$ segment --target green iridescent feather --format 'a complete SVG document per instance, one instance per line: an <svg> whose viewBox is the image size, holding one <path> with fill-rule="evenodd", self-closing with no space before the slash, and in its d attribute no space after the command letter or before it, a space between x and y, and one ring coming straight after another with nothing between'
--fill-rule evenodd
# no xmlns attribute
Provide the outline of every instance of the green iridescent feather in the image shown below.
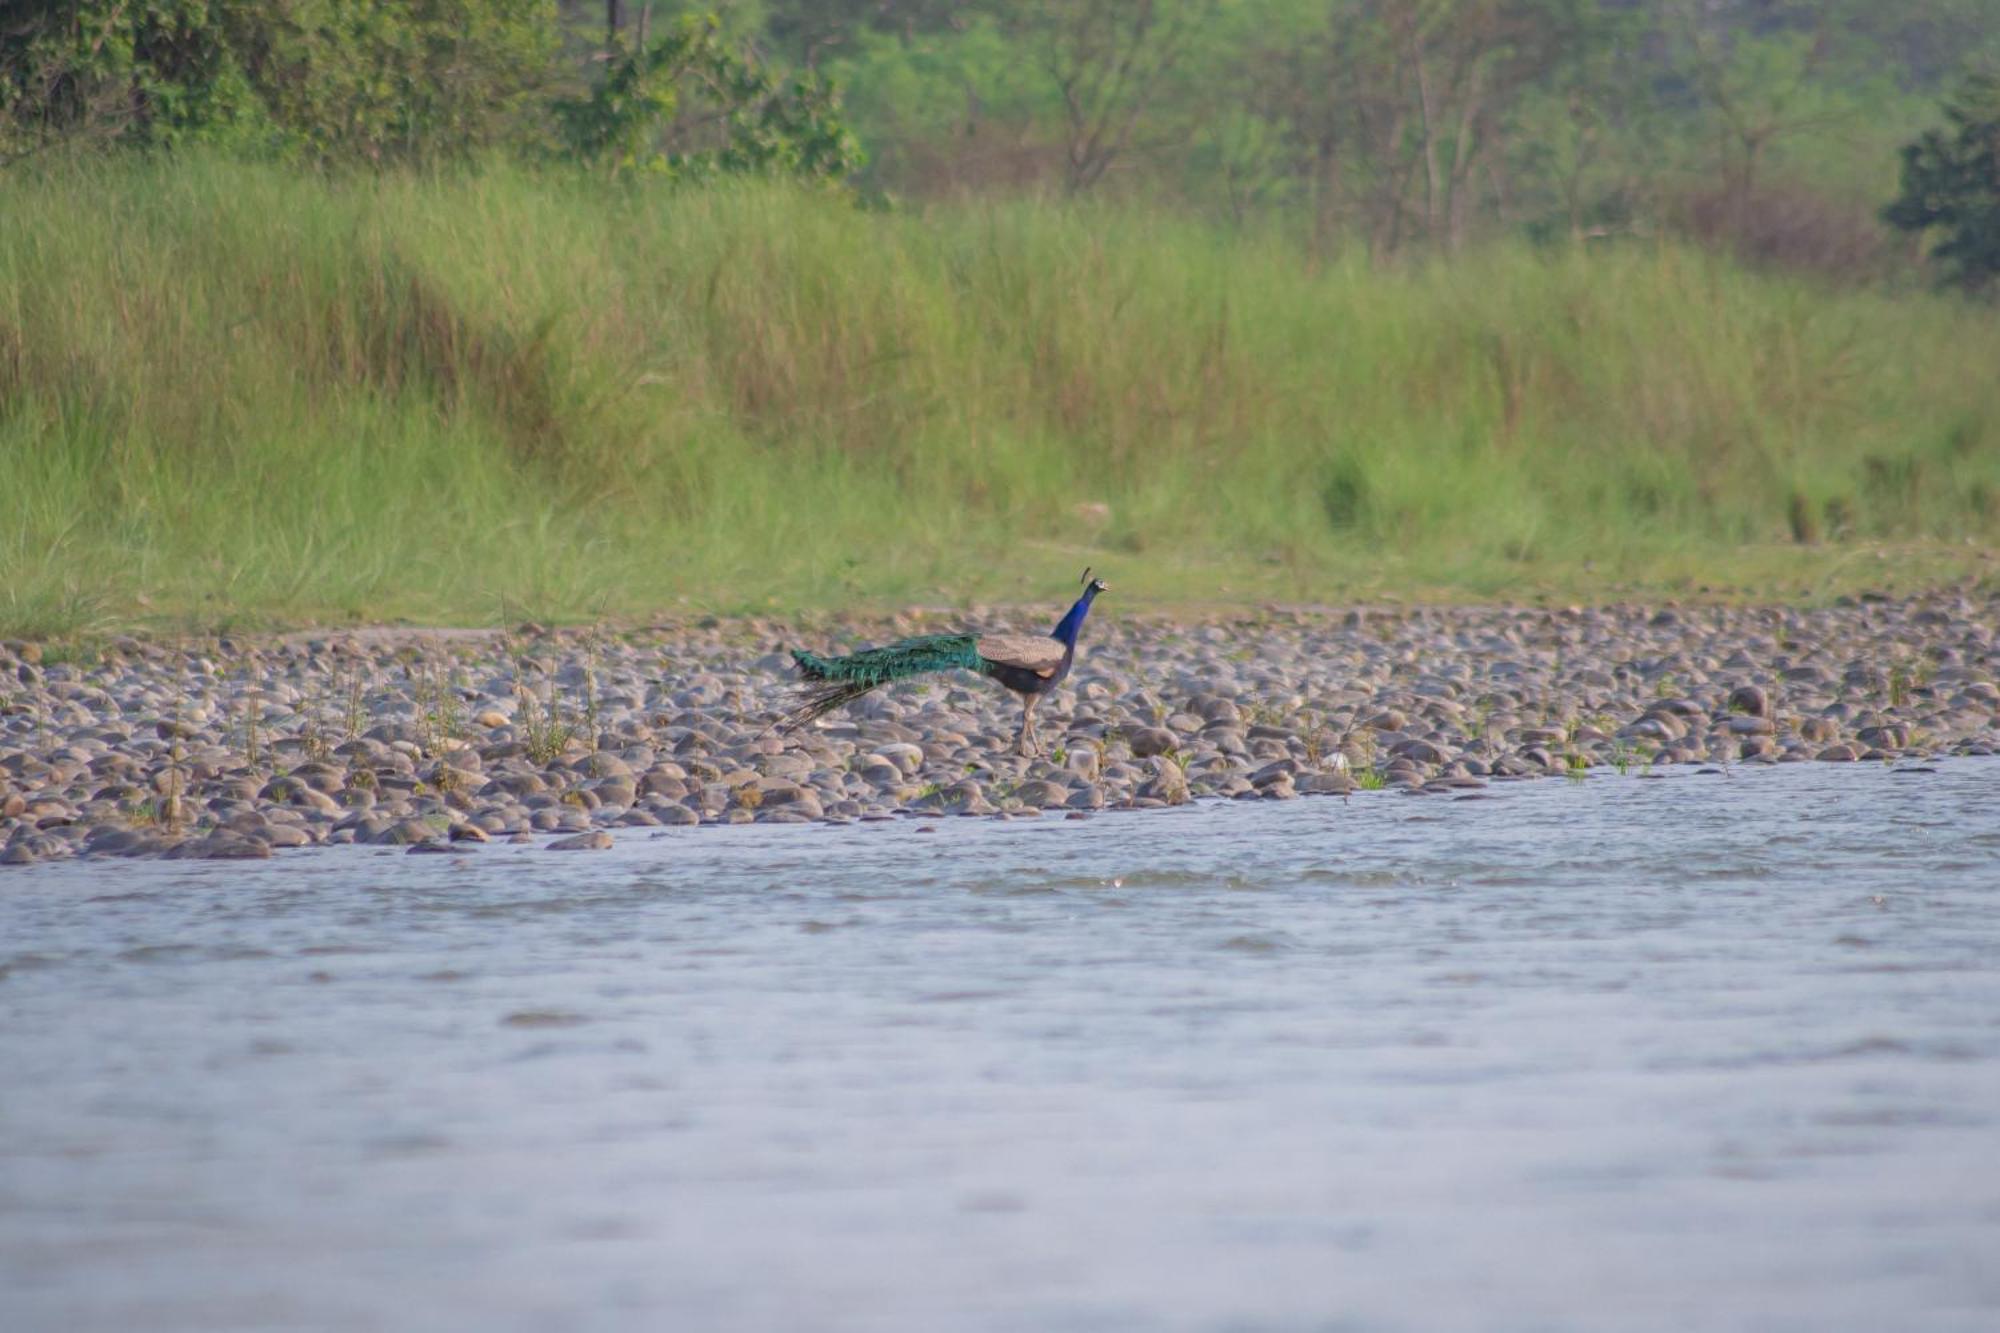
<svg viewBox="0 0 2000 1333"><path fill-rule="evenodd" d="M871 687L914 675L953 669L981 671L984 663L977 650L976 636L943 634L914 637L842 657L827 658L797 649L791 653L806 681L864 683Z"/></svg>
<svg viewBox="0 0 2000 1333"><path fill-rule="evenodd" d="M806 684L800 703L777 722L778 729L789 732L891 681L933 672L961 669L987 674L990 665L977 653L977 636L941 634L915 637L841 657L825 657L802 650L791 651Z"/></svg>

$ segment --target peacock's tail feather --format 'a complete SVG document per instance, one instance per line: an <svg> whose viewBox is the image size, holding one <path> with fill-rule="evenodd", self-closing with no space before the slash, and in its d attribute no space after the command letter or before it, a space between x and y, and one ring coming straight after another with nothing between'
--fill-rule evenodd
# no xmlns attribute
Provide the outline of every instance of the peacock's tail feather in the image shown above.
<svg viewBox="0 0 2000 1333"><path fill-rule="evenodd" d="M792 654L806 680L863 683L871 687L911 676L950 669L982 670L982 661L976 649L975 635L927 635L902 640L888 645L840 657L827 658L796 649Z"/></svg>
<svg viewBox="0 0 2000 1333"><path fill-rule="evenodd" d="M788 733L869 693L876 686L851 682L809 683L801 690L798 704L779 716L772 725L772 729Z"/></svg>
<svg viewBox="0 0 2000 1333"><path fill-rule="evenodd" d="M784 713L774 725L787 733L838 708L891 681L922 674L955 669L984 671L985 665L977 651L975 635L927 635L840 657L824 657L801 650L791 651L805 684L798 705Z"/></svg>

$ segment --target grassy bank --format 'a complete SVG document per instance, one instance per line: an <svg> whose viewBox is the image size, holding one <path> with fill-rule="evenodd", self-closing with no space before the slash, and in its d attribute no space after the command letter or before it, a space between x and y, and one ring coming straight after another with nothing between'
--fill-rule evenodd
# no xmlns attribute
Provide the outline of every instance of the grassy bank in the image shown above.
<svg viewBox="0 0 2000 1333"><path fill-rule="evenodd" d="M1491 251L1420 269L1312 268L1281 245L1131 214L1020 203L886 217L777 188L638 193L516 174L326 182L278 170L199 160L8 175L0 240L0 626L44 632L151 615L211 621L617 615L688 606L736 609L981 596L1055 602L1086 560L1138 595L1200 602L1269 596L1324 600L1391 591L1489 597L1707 587L1776 596L1979 572L2000 514L2000 319L1937 299L1828 293L1667 246L1584 253Z"/></svg>

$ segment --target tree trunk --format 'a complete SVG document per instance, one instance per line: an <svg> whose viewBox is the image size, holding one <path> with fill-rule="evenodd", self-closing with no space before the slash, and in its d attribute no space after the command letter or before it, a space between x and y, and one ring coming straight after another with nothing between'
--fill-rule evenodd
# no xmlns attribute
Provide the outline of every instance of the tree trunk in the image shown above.
<svg viewBox="0 0 2000 1333"><path fill-rule="evenodd" d="M1427 238L1436 238L1444 188L1438 156L1432 95L1420 43L1413 36L1410 43L1410 59L1417 87L1421 125L1422 155L1426 174L1425 223Z"/></svg>
<svg viewBox="0 0 2000 1333"><path fill-rule="evenodd" d="M1453 161L1448 175L1446 207L1449 249L1456 252L1463 244L1467 217L1469 188L1476 164L1482 156L1484 145L1480 141L1482 125L1484 61L1475 59L1461 81L1464 91L1455 137Z"/></svg>
<svg viewBox="0 0 2000 1333"><path fill-rule="evenodd" d="M1324 259L1333 233L1340 164L1336 152L1336 139L1330 132L1319 136L1315 146L1315 163L1312 181L1312 223L1311 254L1316 261Z"/></svg>

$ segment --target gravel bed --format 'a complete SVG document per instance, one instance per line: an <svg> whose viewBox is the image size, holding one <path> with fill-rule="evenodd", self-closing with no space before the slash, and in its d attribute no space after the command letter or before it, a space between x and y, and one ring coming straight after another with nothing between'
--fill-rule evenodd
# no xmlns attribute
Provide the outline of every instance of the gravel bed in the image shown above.
<svg viewBox="0 0 2000 1333"><path fill-rule="evenodd" d="M1459 795L1497 781L1584 775L1594 768L1641 776L1667 765L1910 761L2000 749L2000 599L1953 593L1897 600L1863 598L1816 609L1713 607L1277 609L1204 622L1121 615L1108 597L1087 627L1071 681L1037 709L1045 753L1026 759L1011 752L1021 705L995 684L962 674L895 684L789 738L765 730L794 688L787 645L846 651L915 632L1038 628L1043 617L1016 612L831 619L808 626L719 619L618 631L387 631L173 642L121 638L87 651L16 642L0 644L0 866L71 857L264 858L289 847L352 842L461 853L501 839L579 851L609 846L611 828L964 816L1087 818L1093 810L1165 807L1196 799L1285 799L1375 791Z"/></svg>

